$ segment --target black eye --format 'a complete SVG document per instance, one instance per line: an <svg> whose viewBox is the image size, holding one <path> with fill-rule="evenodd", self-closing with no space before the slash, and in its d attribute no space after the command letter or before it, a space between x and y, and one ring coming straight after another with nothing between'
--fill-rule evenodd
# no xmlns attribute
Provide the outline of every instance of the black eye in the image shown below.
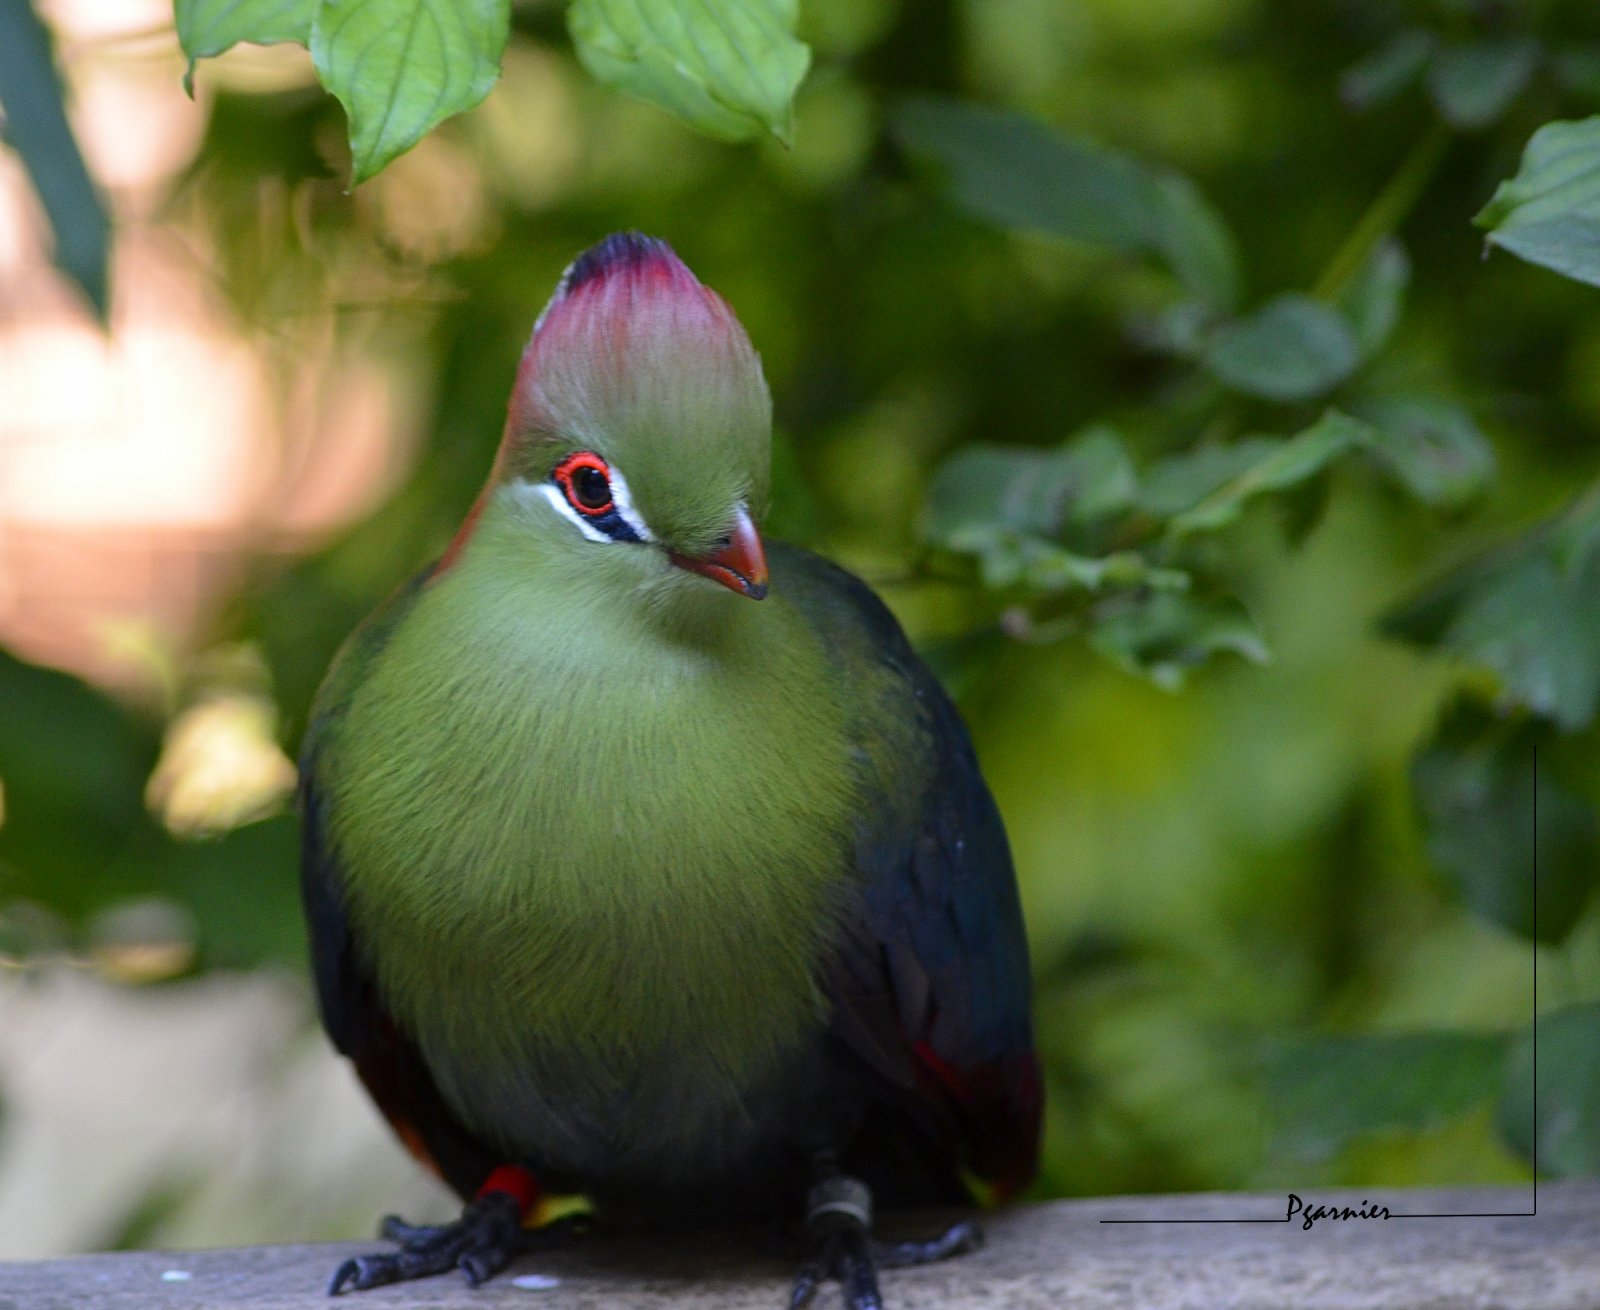
<svg viewBox="0 0 1600 1310"><path fill-rule="evenodd" d="M600 517L610 513L615 507L608 466L600 456L592 452L578 452L564 459L553 471L554 479L571 505L585 516Z"/></svg>
<svg viewBox="0 0 1600 1310"><path fill-rule="evenodd" d="M590 510L602 510L612 503L612 493L608 478L602 470L591 465L583 465L573 470L571 481L572 495L579 507Z"/></svg>

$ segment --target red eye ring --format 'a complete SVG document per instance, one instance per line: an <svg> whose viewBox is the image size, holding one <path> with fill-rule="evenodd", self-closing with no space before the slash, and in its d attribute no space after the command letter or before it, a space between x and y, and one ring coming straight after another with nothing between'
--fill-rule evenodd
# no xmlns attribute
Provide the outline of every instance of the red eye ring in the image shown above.
<svg viewBox="0 0 1600 1310"><path fill-rule="evenodd" d="M594 518L605 516L616 508L610 481L611 470L605 460L593 452L581 451L566 457L553 469L553 477L572 507L586 516Z"/></svg>

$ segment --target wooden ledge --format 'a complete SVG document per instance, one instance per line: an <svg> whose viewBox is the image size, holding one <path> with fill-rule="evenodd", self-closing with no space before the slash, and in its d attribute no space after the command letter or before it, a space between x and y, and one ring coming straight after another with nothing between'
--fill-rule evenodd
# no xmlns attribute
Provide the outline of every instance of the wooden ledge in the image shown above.
<svg viewBox="0 0 1600 1310"><path fill-rule="evenodd" d="M1600 1182L1541 1184L1536 1217L1317 1219L1307 1231L1303 1215L1284 1223L1285 1195L1221 1194L1076 1200L1024 1207L989 1217L985 1250L940 1266L884 1273L887 1310L1287 1310L1490 1310L1591 1310L1600 1304ZM476 1291L452 1275L329 1301L323 1290L340 1259L381 1245L365 1243L182 1252L117 1253L43 1262L0 1263L0 1310L379 1310L427 1306L440 1310L782 1310L790 1268L768 1236L696 1236L677 1246L662 1240L599 1239L570 1252L529 1259ZM1304 1193L1305 1204L1412 1215L1528 1210L1532 1188ZM827 1287L815 1305L830 1310L839 1305L837 1288ZM1255 1217L1277 1222L1211 1222ZM1101 1223L1102 1219L1183 1221Z"/></svg>

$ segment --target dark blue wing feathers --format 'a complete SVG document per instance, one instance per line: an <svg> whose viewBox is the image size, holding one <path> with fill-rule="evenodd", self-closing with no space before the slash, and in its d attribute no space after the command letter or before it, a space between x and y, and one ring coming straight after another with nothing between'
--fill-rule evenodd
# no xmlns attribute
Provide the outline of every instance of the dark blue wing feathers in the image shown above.
<svg viewBox="0 0 1600 1310"><path fill-rule="evenodd" d="M846 918L828 990L834 1005L834 1031L847 1048L898 1094L909 1095L940 1122L961 1166L1006 1195L1020 1189L1035 1172L1042 1094L1031 1032L1031 980L1019 898L1005 831L958 710L914 652L897 622L869 588L844 570L806 552L780 546L773 551L774 568L801 578L800 604L826 636L837 638L841 623L859 628L867 649L900 676L921 719L928 766L920 771L921 796L866 807L857 835L856 856L861 883L858 914Z"/></svg>

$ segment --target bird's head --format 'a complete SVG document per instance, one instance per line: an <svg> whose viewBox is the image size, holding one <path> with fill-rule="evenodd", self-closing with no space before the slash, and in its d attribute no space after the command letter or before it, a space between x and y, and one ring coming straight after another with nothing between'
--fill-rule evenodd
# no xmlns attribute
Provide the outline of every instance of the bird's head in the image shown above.
<svg viewBox="0 0 1600 1310"><path fill-rule="evenodd" d="M771 402L758 357L728 303L701 283L665 242L630 232L608 237L573 261L534 329L521 361L490 491L515 498L543 557L564 560L586 577L709 588L710 581L753 599L767 594L767 566L756 526L766 506L770 458Z"/></svg>

